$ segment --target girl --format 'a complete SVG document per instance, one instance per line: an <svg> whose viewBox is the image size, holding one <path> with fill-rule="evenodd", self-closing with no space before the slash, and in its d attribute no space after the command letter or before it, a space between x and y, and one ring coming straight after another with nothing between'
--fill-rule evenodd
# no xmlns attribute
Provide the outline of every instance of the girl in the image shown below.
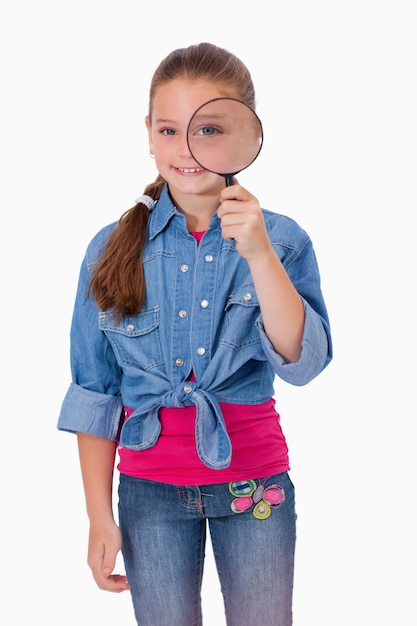
<svg viewBox="0 0 417 626"><path fill-rule="evenodd" d="M294 385L308 384L331 360L330 332L315 256L309 237L292 219L261 209L256 197L237 183L225 187L224 178L201 167L190 153L186 139L187 125L197 107L214 98L235 98L255 108L254 86L247 68L231 52L204 43L173 51L157 68L151 84L147 125L149 144L159 175L134 206L116 223L102 229L90 243L81 270L71 330L72 381L63 403L57 427L76 433L90 526L88 562L98 587L115 593L130 589L139 626L196 626L202 624L200 597L207 520L224 600L228 626L251 626L258 624L291 625L295 534L294 488L288 474L288 452L273 398L275 375ZM118 525L112 512L112 483L116 450L120 475ZM127 576L113 573L117 553L121 548Z"/></svg>

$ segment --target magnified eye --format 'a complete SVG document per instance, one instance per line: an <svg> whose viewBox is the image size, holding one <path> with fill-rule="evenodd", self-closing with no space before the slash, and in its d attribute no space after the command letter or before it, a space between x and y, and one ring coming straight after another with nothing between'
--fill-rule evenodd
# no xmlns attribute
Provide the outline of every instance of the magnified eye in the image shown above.
<svg viewBox="0 0 417 626"><path fill-rule="evenodd" d="M208 136L213 136L219 134L221 134L221 130L217 127L215 127L211 125L206 125L197 130L197 135Z"/></svg>

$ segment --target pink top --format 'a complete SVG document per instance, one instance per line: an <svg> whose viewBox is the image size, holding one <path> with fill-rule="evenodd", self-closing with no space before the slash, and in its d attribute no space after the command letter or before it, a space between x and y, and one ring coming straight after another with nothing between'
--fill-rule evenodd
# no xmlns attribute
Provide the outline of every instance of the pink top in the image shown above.
<svg viewBox="0 0 417 626"><path fill-rule="evenodd" d="M210 484L265 477L289 470L288 449L280 425L280 417L275 408L275 401L272 399L260 405L237 405L220 403L232 446L232 459L229 468L219 470L208 468L200 459L196 451L195 430L195 407L173 408L165 407L161 409L159 415L162 427L159 438L154 446L146 450L134 451L119 447L120 462L118 466L119 472L144 479L185 486ZM127 419L134 409L125 409Z"/></svg>
<svg viewBox="0 0 417 626"><path fill-rule="evenodd" d="M197 453L195 435L195 407L172 408L164 407L159 410L161 433L155 445L149 449L138 451L119 448L119 460L118 468L121 473L144 479L185 486L221 483L266 477L289 469L288 449L280 425L280 415L276 412L274 398L260 405L237 405L220 403L221 408L232 445L232 459L229 468L218 470L209 468L201 461ZM126 420L132 414L133 409L125 408ZM192 233L199 241L204 233Z"/></svg>

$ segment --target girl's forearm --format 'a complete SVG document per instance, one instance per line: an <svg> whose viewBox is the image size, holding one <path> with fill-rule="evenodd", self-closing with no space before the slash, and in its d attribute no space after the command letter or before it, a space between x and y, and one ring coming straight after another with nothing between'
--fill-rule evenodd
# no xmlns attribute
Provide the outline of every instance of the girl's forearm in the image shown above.
<svg viewBox="0 0 417 626"><path fill-rule="evenodd" d="M85 494L87 513L91 521L96 521L103 519L113 518L112 494L113 484L113 478L116 449L116 443L106 439L83 433L77 433L78 445L81 470Z"/></svg>
<svg viewBox="0 0 417 626"><path fill-rule="evenodd" d="M249 261L250 268L261 310L265 331L275 350L286 362L297 362L300 356L305 316L302 301L281 263L271 247L261 256L255 257Z"/></svg>

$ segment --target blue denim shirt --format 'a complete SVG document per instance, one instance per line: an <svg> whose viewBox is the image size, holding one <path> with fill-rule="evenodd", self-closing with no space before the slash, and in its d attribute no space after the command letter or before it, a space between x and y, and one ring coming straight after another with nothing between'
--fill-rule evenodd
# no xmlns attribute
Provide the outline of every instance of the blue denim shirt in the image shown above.
<svg viewBox="0 0 417 626"><path fill-rule="evenodd" d="M275 375L293 385L305 385L321 372L331 360L331 342L328 318L321 290L319 273L311 241L306 233L290 218L264 210L263 214L271 243L304 303L305 326L300 359L295 363L286 363L274 350L265 333L257 297L247 262L238 253L234 242L222 238L219 218L215 213L199 245L187 229L184 215L176 210L166 186L148 220L148 234L143 260L147 291L144 306L139 314L116 321L110 311L100 312L94 299L86 295L94 265L116 224L105 227L91 241L82 264L71 329L71 358L72 382L64 399L58 422L58 429L74 432L79 431L118 441L120 446L136 450L148 448L156 443L161 428L157 413L160 407L196 406L196 445L199 456L208 467L222 469L230 464L232 450L219 402L251 405L262 403L273 397ZM135 411L120 429L123 406L131 407ZM192 370L198 382L187 380Z"/></svg>

